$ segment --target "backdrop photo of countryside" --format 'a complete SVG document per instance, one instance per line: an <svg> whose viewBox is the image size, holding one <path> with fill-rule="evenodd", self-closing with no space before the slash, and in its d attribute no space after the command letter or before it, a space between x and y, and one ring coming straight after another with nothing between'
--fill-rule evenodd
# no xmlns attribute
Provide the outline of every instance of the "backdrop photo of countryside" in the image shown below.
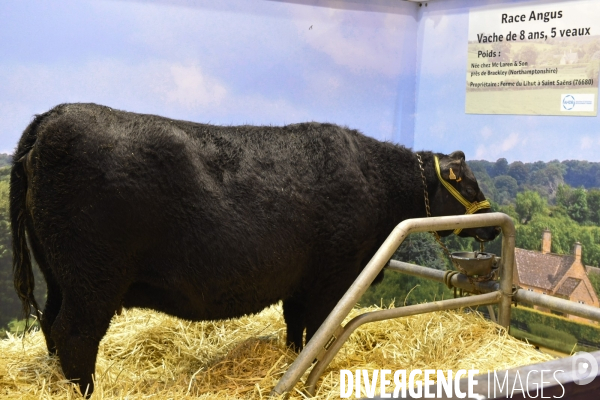
<svg viewBox="0 0 600 400"><path fill-rule="evenodd" d="M127 309L112 318L111 327L100 348L97 370L98 382L94 398L109 399L148 393L179 398L261 398L264 392L272 389L297 356L292 350L285 348L285 327L281 305L268 308L259 314L223 321L190 322L149 310ZM511 162L502 158L494 162L473 160L469 164L494 211L504 212L513 218L516 228L516 264L514 282L525 289L597 307L600 286L600 163L583 161ZM519 365L535 364L582 351L600 350L600 326L588 320L520 305L512 308L510 335L491 322L489 308L424 314L371 324L353 334L340 354L325 372L317 393L318 400L339 398L339 369L355 368L376 369L382 365L394 369L413 369L425 365L440 369L452 369L459 365L477 365L480 371L505 369ZM8 194L11 156L3 153L0 157L0 292L1 351L7 357L0 361L0 388L9 399L21 398L24 393L45 393L53 398L71 398L73 387L63 376L56 357L48 356L44 339L36 322L22 339L25 322L20 314L21 305L13 286ZM385 270L385 277L381 283L368 289L349 317L383 308L417 304L454 297L455 293L438 283ZM394 258L441 270L452 269L451 263L431 234L411 234L395 253ZM443 239L450 251L473 251L481 248L474 240L451 235ZM46 286L37 267L35 297L44 304ZM485 251L500 254L501 236L485 244ZM431 343L421 351L397 352L401 349L421 347L424 340ZM465 351L485 347L486 357L482 358L477 351ZM299 392L290 398L305 398Z"/></svg>
<svg viewBox="0 0 600 400"><path fill-rule="evenodd" d="M57 2L6 0L0 2L0 257L0 400L70 400L88 397L92 400L143 399L264 400L304 358L312 364L277 399L302 400L333 400L343 397L342 370L355 372L354 399L394 392L395 382L382 389L383 371L405 371L407 393L412 370L416 381L427 382L427 371L478 370L480 389L488 373L571 364L577 352L600 354L600 323L524 303L520 299L538 299L530 304L557 302L600 314L600 143L597 93L600 70L600 1L452 0L423 2L388 0L93 0ZM426 215L423 186L431 193L431 215L454 215L460 221L474 206L516 232L513 284L520 288L510 302L508 285L484 298L500 297L502 306L439 282L442 278L471 280L457 273L446 252L486 251L501 258L503 237L495 227L463 228L464 238L451 234L438 241L429 233L409 234L392 258L420 265L435 281L386 269L374 279L379 282L345 303L345 318L317 332L328 313L399 220ZM44 118L57 116L57 134L43 134L57 160L55 167L26 149ZM439 307L439 300L452 309L366 323L340 341L340 326L351 331L351 319ZM50 255L53 273L44 276L23 250L35 251L37 238ZM563 18L503 24L500 16L560 11ZM79 108L94 109L80 131L62 118ZM80 164L69 147L73 133L83 139L76 153L103 168ZM515 40L492 43L476 36L517 33ZM586 103L586 107L561 111L566 94ZM459 189L469 206L443 189L443 181ZM561 387L537 375L551 386L540 397L559 396ZM584 36L565 37L560 29L587 28ZM495 258L491 277L501 274L504 262ZM330 362L313 363L315 357L325 359L342 343ZM370 386L360 375L379 373ZM598 390L598 381L574 391ZM194 146L197 142L199 158L187 158ZM394 154L421 154L417 157L395 159ZM439 178L433 153L439 155ZM520 38L520 31L539 34Z"/></svg>
<svg viewBox="0 0 600 400"><path fill-rule="evenodd" d="M511 216L516 224L517 270L516 283L527 289L585 303L598 307L598 294L600 290L600 163L577 161L523 163L518 161L509 163L503 158L496 161L469 161L483 191L491 202L493 210L503 212ZM519 306L513 310L512 334L567 354L575 350L600 349L600 327L593 323L576 318ZM11 239L8 212L9 177L11 156L3 153L0 158L2 165L0 169L0 335L22 331L24 324L21 314L21 304L13 288ZM443 286L431 281L386 271L383 282L370 288L359 303L363 306L394 304L398 306L414 304L453 296L452 292ZM395 253L396 259L443 270L451 268L451 263L430 234L412 234ZM472 240L452 235L443 239L450 251L479 250L479 244ZM36 268L36 299L43 304L45 286L42 276ZM485 245L485 251L500 254L501 237ZM546 230L551 236L547 249L542 248L542 236ZM542 274L555 274L544 281ZM579 249L579 256L574 255L574 249ZM544 254L552 256L544 259Z"/></svg>

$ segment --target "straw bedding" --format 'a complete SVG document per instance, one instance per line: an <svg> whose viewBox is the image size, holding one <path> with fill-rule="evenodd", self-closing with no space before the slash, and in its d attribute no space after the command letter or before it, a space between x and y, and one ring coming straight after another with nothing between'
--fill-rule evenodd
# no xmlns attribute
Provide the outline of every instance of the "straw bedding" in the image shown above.
<svg viewBox="0 0 600 400"><path fill-rule="evenodd" d="M96 368L96 390L91 399L184 399L189 398L212 399L265 399L296 356L285 348L285 327L280 306L273 306L256 315L225 321L193 323L148 310L124 310L122 315L114 317L109 331L101 343ZM325 373L318 388L317 399L339 399L339 369L375 369L405 370L422 369L478 369L480 373L546 361L552 358L507 335L505 331L476 313L453 311L434 313L364 325L352 335ZM42 333L38 331L21 338L13 337L0 341L0 399L75 399L80 397L74 386L64 380L57 357L48 357ZM292 400L305 398L300 382L291 396ZM376 309L354 309L351 316Z"/></svg>

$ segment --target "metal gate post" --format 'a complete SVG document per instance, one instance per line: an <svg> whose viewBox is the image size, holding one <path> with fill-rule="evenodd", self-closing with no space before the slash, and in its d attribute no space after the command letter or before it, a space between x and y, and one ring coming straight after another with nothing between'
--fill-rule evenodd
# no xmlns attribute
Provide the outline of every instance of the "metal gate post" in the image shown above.
<svg viewBox="0 0 600 400"><path fill-rule="evenodd" d="M513 290L513 281L515 250L515 239L516 233L514 225L511 218L507 216L507 221L502 226L502 242L501 259L500 282L500 290L503 294L499 304L499 310L498 323L508 330L510 326L510 319Z"/></svg>

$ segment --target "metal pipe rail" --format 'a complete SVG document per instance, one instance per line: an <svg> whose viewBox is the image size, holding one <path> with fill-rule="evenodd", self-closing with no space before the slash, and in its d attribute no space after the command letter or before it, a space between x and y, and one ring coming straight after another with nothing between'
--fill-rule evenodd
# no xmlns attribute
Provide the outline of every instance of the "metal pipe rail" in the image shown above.
<svg viewBox="0 0 600 400"><path fill-rule="evenodd" d="M495 290L494 292L447 300L430 302L416 305L408 306L364 313L354 318L346 324L341 332L329 348L321 355L308 376L306 383L306 389L309 394L314 396L317 382L321 375L349 337L357 328L363 324L395 318L404 317L425 313L482 305L497 304L501 297L501 292Z"/></svg>
<svg viewBox="0 0 600 400"><path fill-rule="evenodd" d="M306 346L279 381L270 394L276 396L289 392L311 365L318 355L331 346L336 340L335 333L340 331L342 322L352 309L358 300L389 261L396 250L409 234L419 232L450 230L491 226L500 226L503 233L502 249L500 270L501 276L499 295L499 324L507 328L510 323L510 310L513 292L512 287L512 280L514 261L515 228L511 218L501 213L487 213L467 215L424 218L406 220L397 225L331 312Z"/></svg>
<svg viewBox="0 0 600 400"><path fill-rule="evenodd" d="M518 303L525 303L550 309L572 315L600 322L600 308L574 302L552 296L546 295L517 288L513 295L513 300ZM445 283L444 278L446 272L418 265L395 260L391 260L386 269L443 283ZM470 282L468 278L462 274L455 274L450 281L452 286L462 289L470 293L490 293L499 289L499 284L497 281L475 282Z"/></svg>
<svg viewBox="0 0 600 400"><path fill-rule="evenodd" d="M409 275L425 278L445 284L445 276L447 271L443 271L414 264L395 260L390 260L389 264L385 269L394 271ZM456 274L451 277L450 282L452 286L466 291L470 293L489 293L500 289L500 285L498 281L488 281L478 282L469 280L468 277L462 274Z"/></svg>
<svg viewBox="0 0 600 400"><path fill-rule="evenodd" d="M543 307L568 314L577 316L588 319L594 320L600 322L600 309L592 306L577 303L552 296L528 291L523 289L517 289L513 295L515 301Z"/></svg>

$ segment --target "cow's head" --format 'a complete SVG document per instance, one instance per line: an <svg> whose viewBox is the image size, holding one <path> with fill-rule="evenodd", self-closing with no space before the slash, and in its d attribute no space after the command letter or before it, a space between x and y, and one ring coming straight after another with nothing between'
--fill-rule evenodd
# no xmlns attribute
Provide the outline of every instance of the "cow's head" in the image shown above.
<svg viewBox="0 0 600 400"><path fill-rule="evenodd" d="M477 180L465 161L465 154L461 151L456 151L447 156L440 154L436 155L438 168L436 172L436 190L430 194L430 203L432 216L454 215L490 212L490 206L478 185ZM482 242L493 240L500 232L500 227L483 227L457 230L453 232L463 237L472 237ZM438 231L441 236L447 236L454 231Z"/></svg>

